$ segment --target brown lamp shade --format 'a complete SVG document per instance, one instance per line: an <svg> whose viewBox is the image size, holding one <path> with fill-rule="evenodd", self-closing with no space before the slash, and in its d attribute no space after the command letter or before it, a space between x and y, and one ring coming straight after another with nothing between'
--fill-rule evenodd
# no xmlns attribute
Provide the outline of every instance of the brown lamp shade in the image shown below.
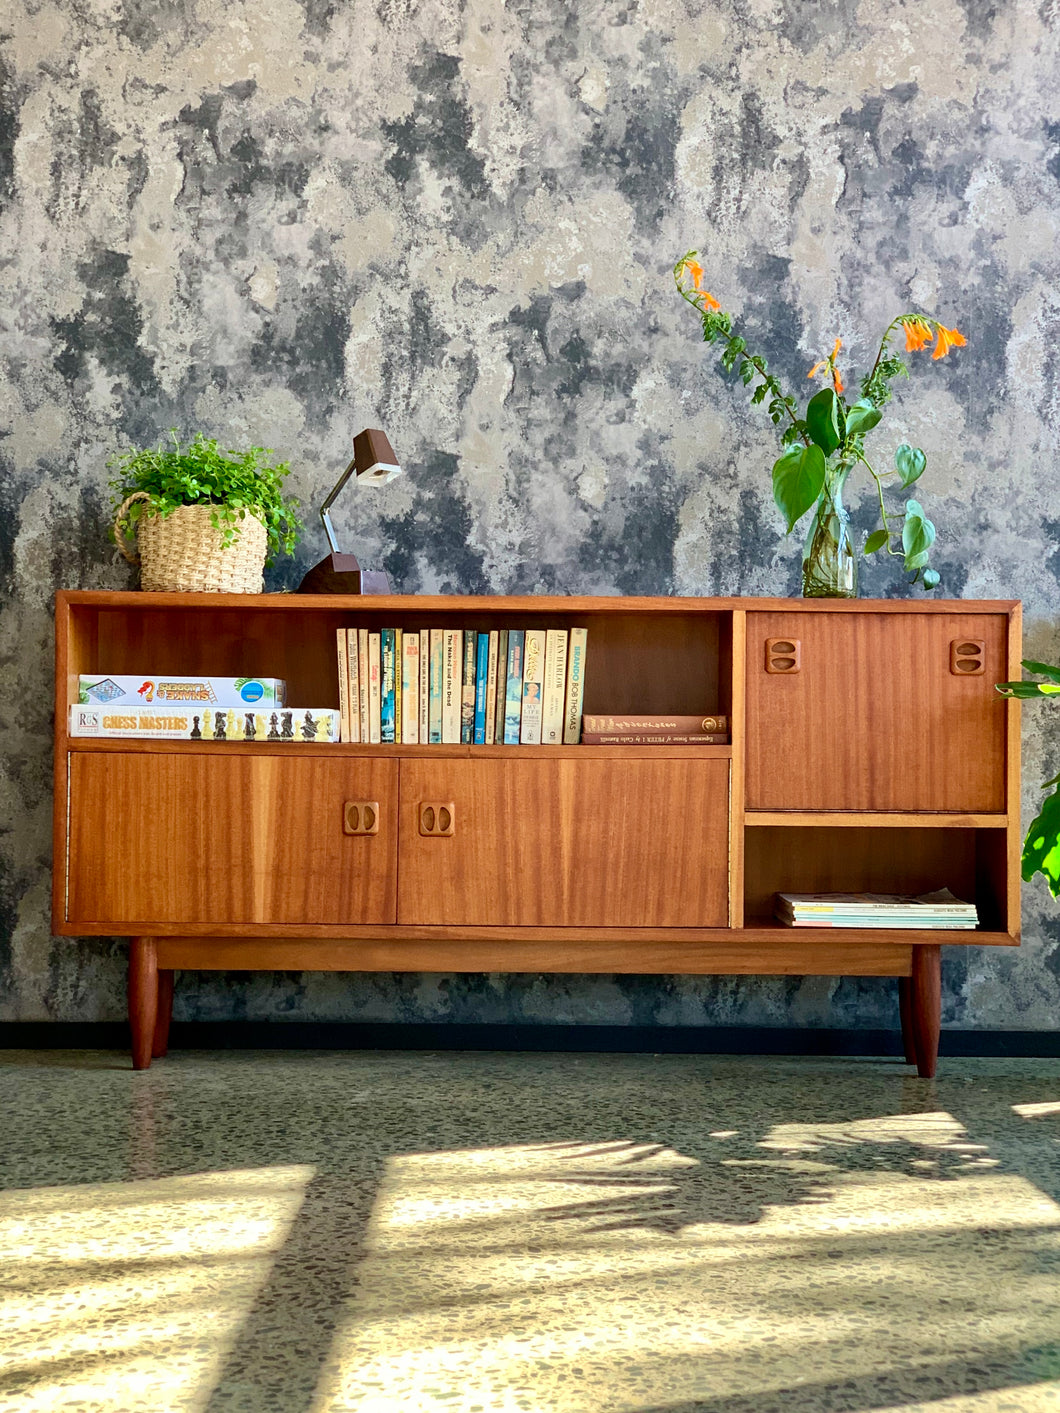
<svg viewBox="0 0 1060 1413"><path fill-rule="evenodd" d="M339 549L330 518L330 508L352 474L360 482L377 484L392 480L402 472L386 433L378 429L365 429L354 438L354 457L323 503L320 514L331 550L331 555L307 573L299 588L300 593L388 593L393 591L385 571L362 570L355 555L342 553Z"/></svg>

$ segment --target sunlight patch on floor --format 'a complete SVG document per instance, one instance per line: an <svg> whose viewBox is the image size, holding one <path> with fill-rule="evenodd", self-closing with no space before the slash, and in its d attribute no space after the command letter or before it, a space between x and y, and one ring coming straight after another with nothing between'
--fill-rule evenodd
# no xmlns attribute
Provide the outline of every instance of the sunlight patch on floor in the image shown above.
<svg viewBox="0 0 1060 1413"><path fill-rule="evenodd" d="M16 1190L0 1197L0 1413L56 1413L73 1407L104 1410L130 1407L180 1411L200 1407L213 1385L226 1352L262 1286L300 1208L313 1167L296 1165L123 1183Z"/></svg>
<svg viewBox="0 0 1060 1413"><path fill-rule="evenodd" d="M339 1333L312 1406L315 1413L447 1408L475 1413L631 1413L686 1405L690 1400L787 1395L793 1408L812 1409L814 1385L830 1388L883 1375L908 1380L907 1411L938 1370L1002 1361L1060 1341L1060 1207L1023 1178L983 1165L984 1153L948 1114L922 1114L840 1124L774 1127L762 1142L727 1153L736 1136L719 1130L716 1162L701 1162L660 1144L609 1141L406 1155L389 1160L373 1213L354 1312ZM975 1393L976 1402L939 1404L948 1413L1025 1408L997 1392Z"/></svg>

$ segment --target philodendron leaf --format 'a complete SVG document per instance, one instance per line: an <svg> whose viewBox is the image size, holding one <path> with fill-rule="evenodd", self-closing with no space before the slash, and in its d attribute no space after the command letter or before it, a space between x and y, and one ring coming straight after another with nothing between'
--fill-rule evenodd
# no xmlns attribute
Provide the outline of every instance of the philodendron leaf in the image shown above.
<svg viewBox="0 0 1060 1413"><path fill-rule="evenodd" d="M811 398L807 406L805 419L810 437L827 456L837 449L843 439L843 415L837 396L832 388L826 388L821 390Z"/></svg>
<svg viewBox="0 0 1060 1413"><path fill-rule="evenodd" d="M875 427L882 420L882 412L873 406L871 402L866 399L861 399L850 408L847 413L845 430L846 436L857 435L862 435Z"/></svg>
<svg viewBox="0 0 1060 1413"><path fill-rule="evenodd" d="M792 447L775 462L772 471L774 501L785 517L788 534L792 531L796 523L815 502L823 489L825 474L825 456L818 445Z"/></svg>
<svg viewBox="0 0 1060 1413"><path fill-rule="evenodd" d="M878 529L868 536L865 544L863 553L867 556L876 553L888 543L889 536L887 531L883 529Z"/></svg>
<svg viewBox="0 0 1060 1413"><path fill-rule="evenodd" d="M905 568L910 572L924 567L927 563L930 549L936 537L935 526L925 517L922 506L916 501L911 499L906 502L902 539L905 556Z"/></svg>
<svg viewBox="0 0 1060 1413"><path fill-rule="evenodd" d="M926 465L926 455L921 449L913 448L907 444L902 444L896 449L894 457L896 468L899 474L903 488L907 488L911 485L922 475Z"/></svg>
<svg viewBox="0 0 1060 1413"><path fill-rule="evenodd" d="M925 569L922 578L925 589L932 590L938 586L941 577L938 571L933 569Z"/></svg>
<svg viewBox="0 0 1060 1413"><path fill-rule="evenodd" d="M1031 822L1023 847L1021 872L1024 880L1029 881L1036 872L1041 872L1047 881L1053 897L1060 895L1060 792L1055 792L1044 800L1040 814Z"/></svg>
<svg viewBox="0 0 1060 1413"><path fill-rule="evenodd" d="M1050 682L1060 683L1060 668L1043 663L1030 660L1023 660L1021 664L1026 671L1046 677Z"/></svg>
<svg viewBox="0 0 1060 1413"><path fill-rule="evenodd" d="M1044 684L1019 681L994 684L1001 695L1008 697L1023 699L1060 694L1060 685L1049 683Z"/></svg>

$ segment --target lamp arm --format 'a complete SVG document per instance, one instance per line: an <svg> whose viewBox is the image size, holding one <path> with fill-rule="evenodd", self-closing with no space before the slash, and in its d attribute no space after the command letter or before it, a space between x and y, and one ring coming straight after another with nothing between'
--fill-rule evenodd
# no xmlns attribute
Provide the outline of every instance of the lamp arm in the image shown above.
<svg viewBox="0 0 1060 1413"><path fill-rule="evenodd" d="M334 555L340 552L329 514L330 508L356 469L356 457L349 464L336 484L325 499L321 507L320 515L331 550Z"/></svg>

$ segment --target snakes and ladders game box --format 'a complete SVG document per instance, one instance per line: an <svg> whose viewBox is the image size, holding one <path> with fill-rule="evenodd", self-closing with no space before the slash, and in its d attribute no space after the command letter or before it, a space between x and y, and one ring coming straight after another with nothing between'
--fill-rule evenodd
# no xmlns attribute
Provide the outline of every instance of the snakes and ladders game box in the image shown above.
<svg viewBox="0 0 1060 1413"><path fill-rule="evenodd" d="M271 707L263 709L240 707L221 707L196 703L189 706L134 707L120 704L104 706L72 705L69 716L69 734L73 737L95 737L255 742L271 744L327 742L338 742L340 738L340 712L332 709Z"/></svg>
<svg viewBox="0 0 1060 1413"><path fill-rule="evenodd" d="M260 677L239 677L233 678L168 675L80 675L78 703L106 706L127 705L141 706L198 705L264 708L286 705L286 685L283 680Z"/></svg>

